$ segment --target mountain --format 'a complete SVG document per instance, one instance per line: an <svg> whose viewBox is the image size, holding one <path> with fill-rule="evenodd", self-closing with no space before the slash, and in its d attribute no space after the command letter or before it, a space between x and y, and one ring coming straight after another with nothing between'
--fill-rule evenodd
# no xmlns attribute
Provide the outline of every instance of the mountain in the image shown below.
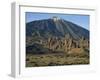
<svg viewBox="0 0 100 80"><path fill-rule="evenodd" d="M57 18L59 17L54 16L53 18L48 19L38 20L26 23L26 36L29 37L35 37L39 38L46 39L50 37L56 37L61 38L65 36L66 34L67 37L71 37L73 39L78 40L82 38L83 37L87 39L89 39L89 31L76 24L69 21L67 21L63 19Z"/></svg>
<svg viewBox="0 0 100 80"><path fill-rule="evenodd" d="M59 17L54 16L54 17L49 19L37 20L27 23L26 24L26 53L34 53L39 54L48 53L52 53L56 52L56 53L60 52L64 53L62 52L71 52L71 50L75 48L74 52L78 50L80 50L84 48L85 50L89 50L89 31L76 24L69 21L67 21L63 19L57 18ZM73 51L72 52L73 54Z"/></svg>

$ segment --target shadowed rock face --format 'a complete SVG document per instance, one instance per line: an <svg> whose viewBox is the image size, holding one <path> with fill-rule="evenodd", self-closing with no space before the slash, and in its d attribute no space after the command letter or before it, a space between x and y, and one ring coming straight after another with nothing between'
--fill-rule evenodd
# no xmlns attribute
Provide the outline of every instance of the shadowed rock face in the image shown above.
<svg viewBox="0 0 100 80"><path fill-rule="evenodd" d="M34 21L27 23L26 24L26 36L31 36L29 37L34 36L36 36L44 38L53 37L64 37L65 35L69 36L73 39L77 40L83 37L87 39L89 39L89 31L83 28L82 27L75 24L71 22L67 21L63 19L61 19L57 17L52 17L54 18L41 20Z"/></svg>

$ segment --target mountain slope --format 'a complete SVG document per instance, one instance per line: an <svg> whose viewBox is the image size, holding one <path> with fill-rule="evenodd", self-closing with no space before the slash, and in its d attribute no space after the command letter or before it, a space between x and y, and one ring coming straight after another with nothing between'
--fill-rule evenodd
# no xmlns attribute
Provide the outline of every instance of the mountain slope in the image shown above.
<svg viewBox="0 0 100 80"><path fill-rule="evenodd" d="M65 35L69 36L74 39L77 40L83 37L87 39L89 39L89 31L71 22L67 21L63 19L60 19L56 17L53 17L55 18L40 20L34 21L27 23L26 24L26 36L28 36L32 37L30 36L37 37L35 36L43 38L56 37L64 37Z"/></svg>

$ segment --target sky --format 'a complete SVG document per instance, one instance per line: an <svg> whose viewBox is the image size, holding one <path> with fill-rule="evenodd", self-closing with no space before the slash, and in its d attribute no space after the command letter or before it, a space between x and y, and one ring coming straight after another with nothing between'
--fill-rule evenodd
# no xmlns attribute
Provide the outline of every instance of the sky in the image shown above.
<svg viewBox="0 0 100 80"><path fill-rule="evenodd" d="M68 21L70 21L88 30L89 30L89 19L90 19L89 15L85 15L73 14L65 14L51 13L43 13L29 12L24 13L27 15L25 15L26 19L25 17L26 21L26 23L29 22L37 20L39 20L51 18L54 16L56 16L62 19L64 19Z"/></svg>

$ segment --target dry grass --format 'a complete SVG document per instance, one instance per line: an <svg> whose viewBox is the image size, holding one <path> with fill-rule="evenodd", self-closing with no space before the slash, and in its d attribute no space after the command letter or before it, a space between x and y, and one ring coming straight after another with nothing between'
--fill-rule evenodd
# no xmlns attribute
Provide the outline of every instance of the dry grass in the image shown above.
<svg viewBox="0 0 100 80"><path fill-rule="evenodd" d="M26 67L31 67L46 66L53 66L68 65L72 65L85 64L89 64L89 56L83 53L79 54L72 54L74 53L68 54L61 53L57 54L59 53L52 54L48 53L50 54L35 55L31 54L27 54L26 59Z"/></svg>

